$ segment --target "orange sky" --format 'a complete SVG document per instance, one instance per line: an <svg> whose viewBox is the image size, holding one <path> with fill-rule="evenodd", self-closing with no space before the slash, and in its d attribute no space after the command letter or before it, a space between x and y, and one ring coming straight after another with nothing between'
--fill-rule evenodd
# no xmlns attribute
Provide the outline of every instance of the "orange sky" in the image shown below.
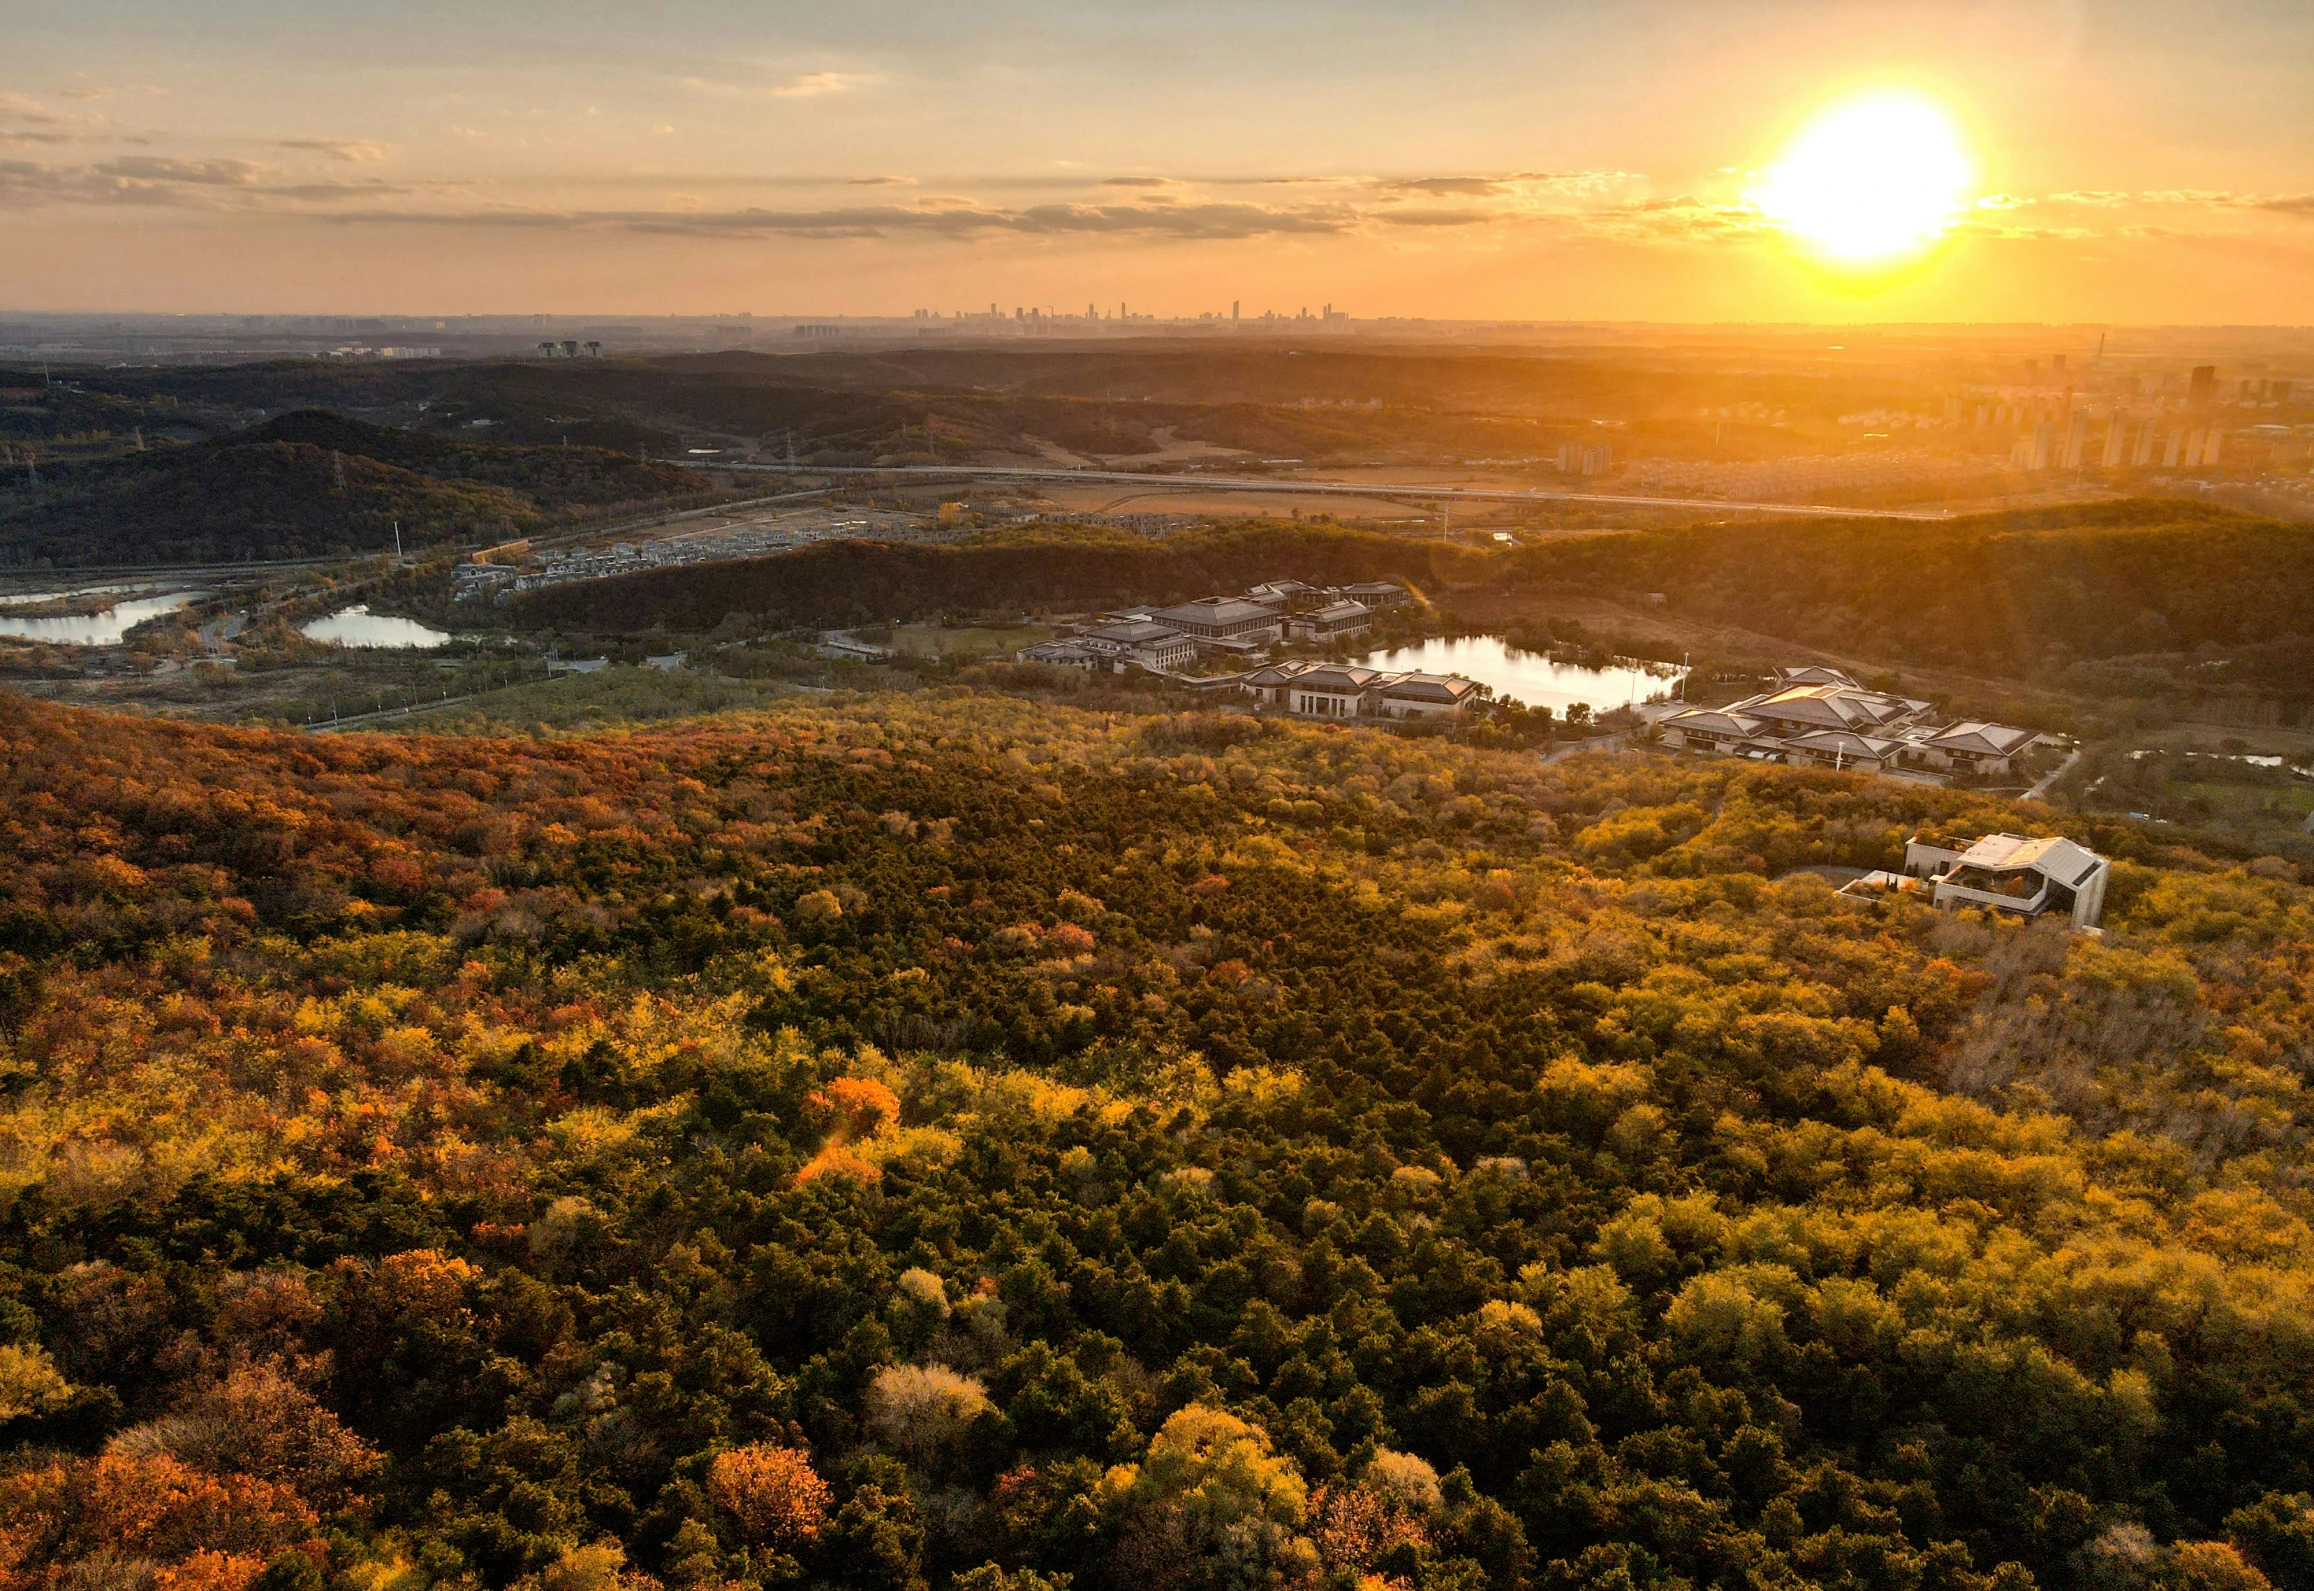
<svg viewBox="0 0 2314 1591"><path fill-rule="evenodd" d="M2054 0L1731 0L1606 4L1330 4L876 4L372 5L32 0L15 8L0 72L0 308L273 311L898 313L1031 304L1175 313L1315 309L1453 318L2307 323L2314 320L2314 6L2265 0L2178 5ZM1893 280L1845 281L1808 266L1750 203L1761 172L1815 112L1855 91L1895 86L1928 96L1958 121L1976 164L1975 203L1941 247Z"/></svg>

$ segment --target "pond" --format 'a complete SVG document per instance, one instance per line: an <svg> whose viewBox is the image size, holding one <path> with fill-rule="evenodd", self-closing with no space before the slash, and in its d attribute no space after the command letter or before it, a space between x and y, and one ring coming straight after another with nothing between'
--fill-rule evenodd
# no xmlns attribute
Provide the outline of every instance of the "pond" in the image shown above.
<svg viewBox="0 0 2314 1591"><path fill-rule="evenodd" d="M1558 714L1578 702L1600 711L1668 696L1676 687L1682 670L1673 665L1630 661L1601 669L1554 661L1547 655L1513 648L1495 635L1432 639L1417 645L1371 654L1358 660L1362 666L1383 670L1462 675L1493 688L1496 698L1513 697L1531 707L1548 707Z"/></svg>
<svg viewBox="0 0 2314 1591"><path fill-rule="evenodd" d="M447 633L410 619L371 613L366 604L358 604L303 625L299 633L312 640L363 649L432 649L443 645L453 638Z"/></svg>
<svg viewBox="0 0 2314 1591"><path fill-rule="evenodd" d="M120 644L127 630L151 618L182 609L201 594L192 590L133 597L101 612L25 617L0 615L0 636L61 645L104 646ZM25 597L23 602L44 599L40 597ZM53 595L78 595L84 593L62 593Z"/></svg>

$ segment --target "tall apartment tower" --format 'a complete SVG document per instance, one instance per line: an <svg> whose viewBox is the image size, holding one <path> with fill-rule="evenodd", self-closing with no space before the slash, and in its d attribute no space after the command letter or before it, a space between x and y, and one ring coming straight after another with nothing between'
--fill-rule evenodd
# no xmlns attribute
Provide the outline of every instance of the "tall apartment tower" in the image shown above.
<svg viewBox="0 0 2314 1591"><path fill-rule="evenodd" d="M2063 467L2070 471L2082 468L2090 418L2087 409L2073 411L2068 423L2063 450Z"/></svg>
<svg viewBox="0 0 2314 1591"><path fill-rule="evenodd" d="M2194 367L2191 374L2188 393L2188 404L2197 407L2207 406L2214 401L2216 390L2215 366L2210 365Z"/></svg>
<svg viewBox="0 0 2314 1591"><path fill-rule="evenodd" d="M2131 460L2133 467L2146 467L2151 465L2158 440L2156 422L2150 418L2140 423Z"/></svg>
<svg viewBox="0 0 2314 1591"><path fill-rule="evenodd" d="M2120 467L2123 463L2128 424L2128 416L2123 411L2115 411L2109 419L2103 450L2102 466L2108 470Z"/></svg>
<svg viewBox="0 0 2314 1591"><path fill-rule="evenodd" d="M2041 471L2050 467L2054 448L2054 426L2045 421L2036 425L2031 435L2027 468L2033 471Z"/></svg>

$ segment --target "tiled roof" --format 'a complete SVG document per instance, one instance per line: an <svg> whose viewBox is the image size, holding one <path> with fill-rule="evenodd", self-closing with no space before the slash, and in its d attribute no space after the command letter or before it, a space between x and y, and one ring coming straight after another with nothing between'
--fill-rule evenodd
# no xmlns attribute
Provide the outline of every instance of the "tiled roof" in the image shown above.
<svg viewBox="0 0 2314 1591"><path fill-rule="evenodd" d="M2021 749L2034 738L2034 732L2016 727L1980 721L1965 721L1946 727L1927 738L1925 744L1944 750L2001 756L2010 755Z"/></svg>
<svg viewBox="0 0 2314 1591"><path fill-rule="evenodd" d="M1465 697L1483 690L1476 682L1459 676L1446 676L1412 672L1393 678L1386 676L1382 694L1386 697L1404 700L1419 700L1459 702Z"/></svg>

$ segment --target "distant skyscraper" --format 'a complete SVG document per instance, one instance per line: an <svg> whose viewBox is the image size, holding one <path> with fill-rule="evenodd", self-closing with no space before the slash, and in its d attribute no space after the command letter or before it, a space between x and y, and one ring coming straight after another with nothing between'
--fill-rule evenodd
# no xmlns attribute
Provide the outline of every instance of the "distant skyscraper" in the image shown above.
<svg viewBox="0 0 2314 1591"><path fill-rule="evenodd" d="M2076 410L2069 419L2063 451L2063 467L2068 470L2077 470L2082 467L2089 424L2088 410Z"/></svg>
<svg viewBox="0 0 2314 1591"><path fill-rule="evenodd" d="M2216 468L2221 464L2223 433L2218 427L2211 427L2207 435L2201 462L2205 468Z"/></svg>
<svg viewBox="0 0 2314 1591"><path fill-rule="evenodd" d="M2174 430L2169 433L2164 446L2162 457L2162 467L2166 469L2175 468L2179 465L2185 434L2182 430Z"/></svg>
<svg viewBox="0 0 2314 1591"><path fill-rule="evenodd" d="M2032 433L2027 468L2034 471L2046 470L2050 466L2054 440L2054 427L2048 421L2036 425Z"/></svg>
<svg viewBox="0 0 2314 1591"><path fill-rule="evenodd" d="M2192 369L2188 393L2188 403L2194 406L2205 406L2214 401L2216 386L2215 366L2205 365Z"/></svg>
<svg viewBox="0 0 2314 1591"><path fill-rule="evenodd" d="M2105 438L2102 460L2102 466L2107 469L2119 468L2123 463L2129 416L2117 410L2110 418Z"/></svg>
<svg viewBox="0 0 2314 1591"><path fill-rule="evenodd" d="M2145 467L2151 465L2158 438L2155 420L2147 419L2139 425L2131 462L2134 467Z"/></svg>
<svg viewBox="0 0 2314 1591"><path fill-rule="evenodd" d="M1236 323L1241 317L1241 301L1233 299L1231 310L1231 320Z"/></svg>

